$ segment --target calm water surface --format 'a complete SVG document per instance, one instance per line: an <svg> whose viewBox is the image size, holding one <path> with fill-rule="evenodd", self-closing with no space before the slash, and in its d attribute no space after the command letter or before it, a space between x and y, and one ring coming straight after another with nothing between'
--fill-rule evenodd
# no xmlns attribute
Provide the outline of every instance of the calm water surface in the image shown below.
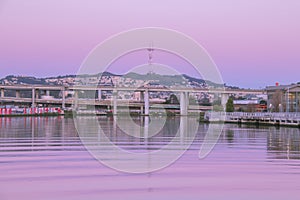
<svg viewBox="0 0 300 200"><path fill-rule="evenodd" d="M213 151L204 159L200 160L197 156L208 126L204 124L200 125L194 142L187 152L178 160L170 166L156 172L144 174L130 174L118 172L103 165L91 156L82 144L76 132L72 118L54 117L20 117L16 118L0 118L0 200L25 200L30 199L63 200L138 199L254 199L296 199L300 199L300 134L299 129L291 128L259 127L249 126L225 125L223 133ZM145 144L144 140L127 136L114 127L112 118L100 117L99 121L104 129L109 131L111 140L125 148L129 146L132 151L158 148L168 142L179 127L180 118L170 118L161 132ZM142 123L143 119L135 118L137 124Z"/></svg>

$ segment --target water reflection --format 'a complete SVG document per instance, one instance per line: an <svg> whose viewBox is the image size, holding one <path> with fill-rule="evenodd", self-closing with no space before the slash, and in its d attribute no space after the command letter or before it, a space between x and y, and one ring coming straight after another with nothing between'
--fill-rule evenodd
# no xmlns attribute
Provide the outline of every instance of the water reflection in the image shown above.
<svg viewBox="0 0 300 200"><path fill-rule="evenodd" d="M299 129L293 128L288 128L282 127L279 129L274 129L269 132L267 140L267 146L268 154L269 152L271 158L276 159L300 159L300 133Z"/></svg>
<svg viewBox="0 0 300 200"><path fill-rule="evenodd" d="M164 119L165 123L161 124L163 118L159 116L149 117L139 117L132 119L122 116L117 116L110 118L87 117L76 117L75 121L81 140L89 152L98 160L105 165L124 172L143 173L157 170L169 165L179 158L189 147L192 143L197 131L198 123L197 118L185 117L180 118L176 117Z"/></svg>
<svg viewBox="0 0 300 200"><path fill-rule="evenodd" d="M234 131L229 129L230 130L225 130L226 136L228 143L233 143L234 141Z"/></svg>
<svg viewBox="0 0 300 200"><path fill-rule="evenodd" d="M69 118L66 119L62 117L11 117L9 118L0 118L0 138L59 138L63 136L71 136L76 137L76 133L74 127L73 120Z"/></svg>
<svg viewBox="0 0 300 200"><path fill-rule="evenodd" d="M46 146L50 147L57 146L64 150L64 146L82 146L80 141L72 118L56 117L2 117L0 120L0 140L1 152L10 151L42 150ZM228 144L228 148L238 148L237 151L242 147L245 149L260 148L260 152L263 156L267 152L267 159L300 159L300 131L296 128L280 127L282 128L270 127L260 127L241 125L227 124L224 128L223 133L220 138L219 144ZM150 125L155 119L150 117L136 117L132 119L136 124L142 127L134 133L136 137L127 134L119 128L116 120L122 120L126 126L126 118L98 117L99 122L105 133L108 138L117 145L122 144L121 146L126 148L132 146L136 149L153 150L158 149L172 141L172 140L179 130L179 144L183 144L193 138L189 129L189 118L185 117L173 117L168 119L162 129L157 134L152 137L149 136L150 133L149 129ZM195 139L193 148L199 149L208 128L208 124L200 124ZM97 140L100 142L101 138L99 133ZM30 145L30 149L25 145Z"/></svg>
<svg viewBox="0 0 300 200"><path fill-rule="evenodd" d="M59 147L51 150L63 150L65 146L72 145L72 142L76 140L77 144L79 140L72 119L66 119L62 117L10 117L6 118L0 118L0 151L42 151L51 149L51 147Z"/></svg>
<svg viewBox="0 0 300 200"><path fill-rule="evenodd" d="M199 124L198 132L192 145L184 155L169 167L155 173L136 175L117 172L101 164L89 154L77 135L73 119L61 117L21 117L17 118L0 118L0 172L4 172L0 175L0 199L43 199L48 200L117 199L243 199L251 199L298 199L299 193L299 169L300 165L299 156L299 130L292 128L261 127L227 124L217 144L209 156L202 160L198 159L198 152L208 129L209 124ZM150 125L155 119L151 117L137 117L132 119L136 124L142 126L135 132L127 136L118 125L121 119L126 126L126 118L98 117L97 119L108 138L120 147L133 151L151 151L166 146L178 132L177 144L168 150L173 155L175 149L190 141L194 137L190 135L192 118L169 118L161 131L156 135L151 137ZM97 133L91 137L91 143L105 145L101 133ZM88 124L91 120L87 117L79 120ZM94 126L86 127L86 131L94 131ZM148 164L152 162L152 157L147 157ZM108 159L116 159L106 153ZM127 160L123 158L123 162L127 162Z"/></svg>
<svg viewBox="0 0 300 200"><path fill-rule="evenodd" d="M228 143L229 146L241 146L242 143L245 147L250 149L253 147L265 147L268 155L268 159L300 159L300 130L296 128L280 127L281 128L269 126L261 127L257 128L256 126L242 125L226 125L221 138L220 142Z"/></svg>
<svg viewBox="0 0 300 200"><path fill-rule="evenodd" d="M151 134L153 130L152 131L149 124L154 123L155 126L155 122L161 120L158 118L152 118L147 116L145 117L136 117L132 120L141 127L137 129L131 127L128 119L127 118L117 117L104 118L99 118L100 125L104 132L106 136L110 138L110 140L116 144L126 141L135 144L138 142L144 143L145 141L150 142L150 145L156 143L167 143L171 141L179 130L181 138L188 137L187 122L188 124L187 118L179 118L177 117L169 118L164 125L161 130L160 130L154 135ZM123 129L118 126L118 121L122 121L122 126L128 126L123 128ZM130 134L127 133L130 131ZM182 124L182 126L179 125Z"/></svg>

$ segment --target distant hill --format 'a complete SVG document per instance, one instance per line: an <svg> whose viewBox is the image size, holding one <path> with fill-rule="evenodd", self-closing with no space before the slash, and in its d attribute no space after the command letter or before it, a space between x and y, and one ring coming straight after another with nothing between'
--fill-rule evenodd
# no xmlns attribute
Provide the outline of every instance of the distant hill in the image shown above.
<svg viewBox="0 0 300 200"><path fill-rule="evenodd" d="M161 75L153 73L144 74L140 74L134 73L131 72L123 76L125 78L130 78L134 80L143 80L146 82L154 83L165 86L180 85L187 84L188 82L189 81L185 79L184 76L178 75Z"/></svg>
<svg viewBox="0 0 300 200"><path fill-rule="evenodd" d="M44 85L48 83L42 78L37 78L29 76L16 76L10 75L2 79L0 79L0 83L3 84L37 84Z"/></svg>
<svg viewBox="0 0 300 200"><path fill-rule="evenodd" d="M69 75L53 77L42 78L38 78L31 76L18 76L10 75L4 78L0 79L0 84L12 85L13 84L27 84L50 85L63 85L70 86L75 84L75 80L81 79L85 79L88 84L90 80L95 81L90 83L94 84L97 83L98 78L101 77L101 82L105 83L105 81L111 84L115 84L114 81L118 80L118 84L122 83L127 84L134 84L139 81L139 82L143 82L146 84L150 84L165 86L169 87L170 86L186 86L203 88L212 87L220 87L221 85L212 82L197 78L186 75L162 75L154 73L142 74L135 73L131 72L127 74L123 75L119 75L108 72L104 72L103 74L89 75L82 75L78 76L74 75ZM228 88L236 88L238 87L226 86Z"/></svg>

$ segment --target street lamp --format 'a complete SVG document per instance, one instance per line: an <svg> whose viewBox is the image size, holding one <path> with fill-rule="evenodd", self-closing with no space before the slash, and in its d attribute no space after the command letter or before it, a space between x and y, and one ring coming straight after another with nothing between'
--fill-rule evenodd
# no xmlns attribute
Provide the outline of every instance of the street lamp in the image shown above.
<svg viewBox="0 0 300 200"><path fill-rule="evenodd" d="M279 104L279 112L283 112L283 108L282 104Z"/></svg>
<svg viewBox="0 0 300 200"><path fill-rule="evenodd" d="M270 102L269 107L269 112L272 112L272 108L273 106Z"/></svg>
<svg viewBox="0 0 300 200"><path fill-rule="evenodd" d="M287 90L287 105L286 112L289 112L290 111L290 107L289 96L289 91L290 87L288 87Z"/></svg>

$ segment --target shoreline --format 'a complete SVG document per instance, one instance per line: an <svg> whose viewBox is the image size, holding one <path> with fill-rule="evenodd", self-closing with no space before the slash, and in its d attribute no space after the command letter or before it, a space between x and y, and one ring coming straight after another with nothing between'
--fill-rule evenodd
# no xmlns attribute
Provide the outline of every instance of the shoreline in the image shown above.
<svg viewBox="0 0 300 200"><path fill-rule="evenodd" d="M0 115L0 118L11 117L42 117L57 116L64 116L64 114L54 113L46 113L48 114L42 113L44 114L8 114Z"/></svg>
<svg viewBox="0 0 300 200"><path fill-rule="evenodd" d="M257 122L258 121L252 122L243 122L237 121L239 122L231 121L207 121L199 120L199 123L216 124L231 124L246 125L263 126L267 127L271 126L276 127L283 127L296 128L300 129L300 123L298 124L281 124L280 122L278 123L273 123Z"/></svg>
<svg viewBox="0 0 300 200"><path fill-rule="evenodd" d="M186 115L183 117L199 117L198 121L199 123L214 124L230 124L247 125L264 126L285 127L297 128L300 129L300 123L288 123L286 122L284 123L279 120L271 121L268 122L256 119L254 120L241 120L243 119L235 120L208 120L203 118L204 114L203 113L199 113L199 115L193 114ZM54 117L63 116L67 117L86 116L105 116L109 117L114 116L125 116L129 114L125 113L118 113L117 115L113 115L113 114L109 112L105 114L101 113L102 114L98 113L97 114L93 113L82 113L78 114L71 111L65 111L62 113L46 113L24 114L0 114L0 118L4 118L6 117L10 118L17 117ZM140 114L136 113L131 113L130 116L139 116L143 117L150 116L148 117L155 116L180 117L182 115L180 115L173 113L172 114L168 113L163 114L161 113L153 113L149 115Z"/></svg>

